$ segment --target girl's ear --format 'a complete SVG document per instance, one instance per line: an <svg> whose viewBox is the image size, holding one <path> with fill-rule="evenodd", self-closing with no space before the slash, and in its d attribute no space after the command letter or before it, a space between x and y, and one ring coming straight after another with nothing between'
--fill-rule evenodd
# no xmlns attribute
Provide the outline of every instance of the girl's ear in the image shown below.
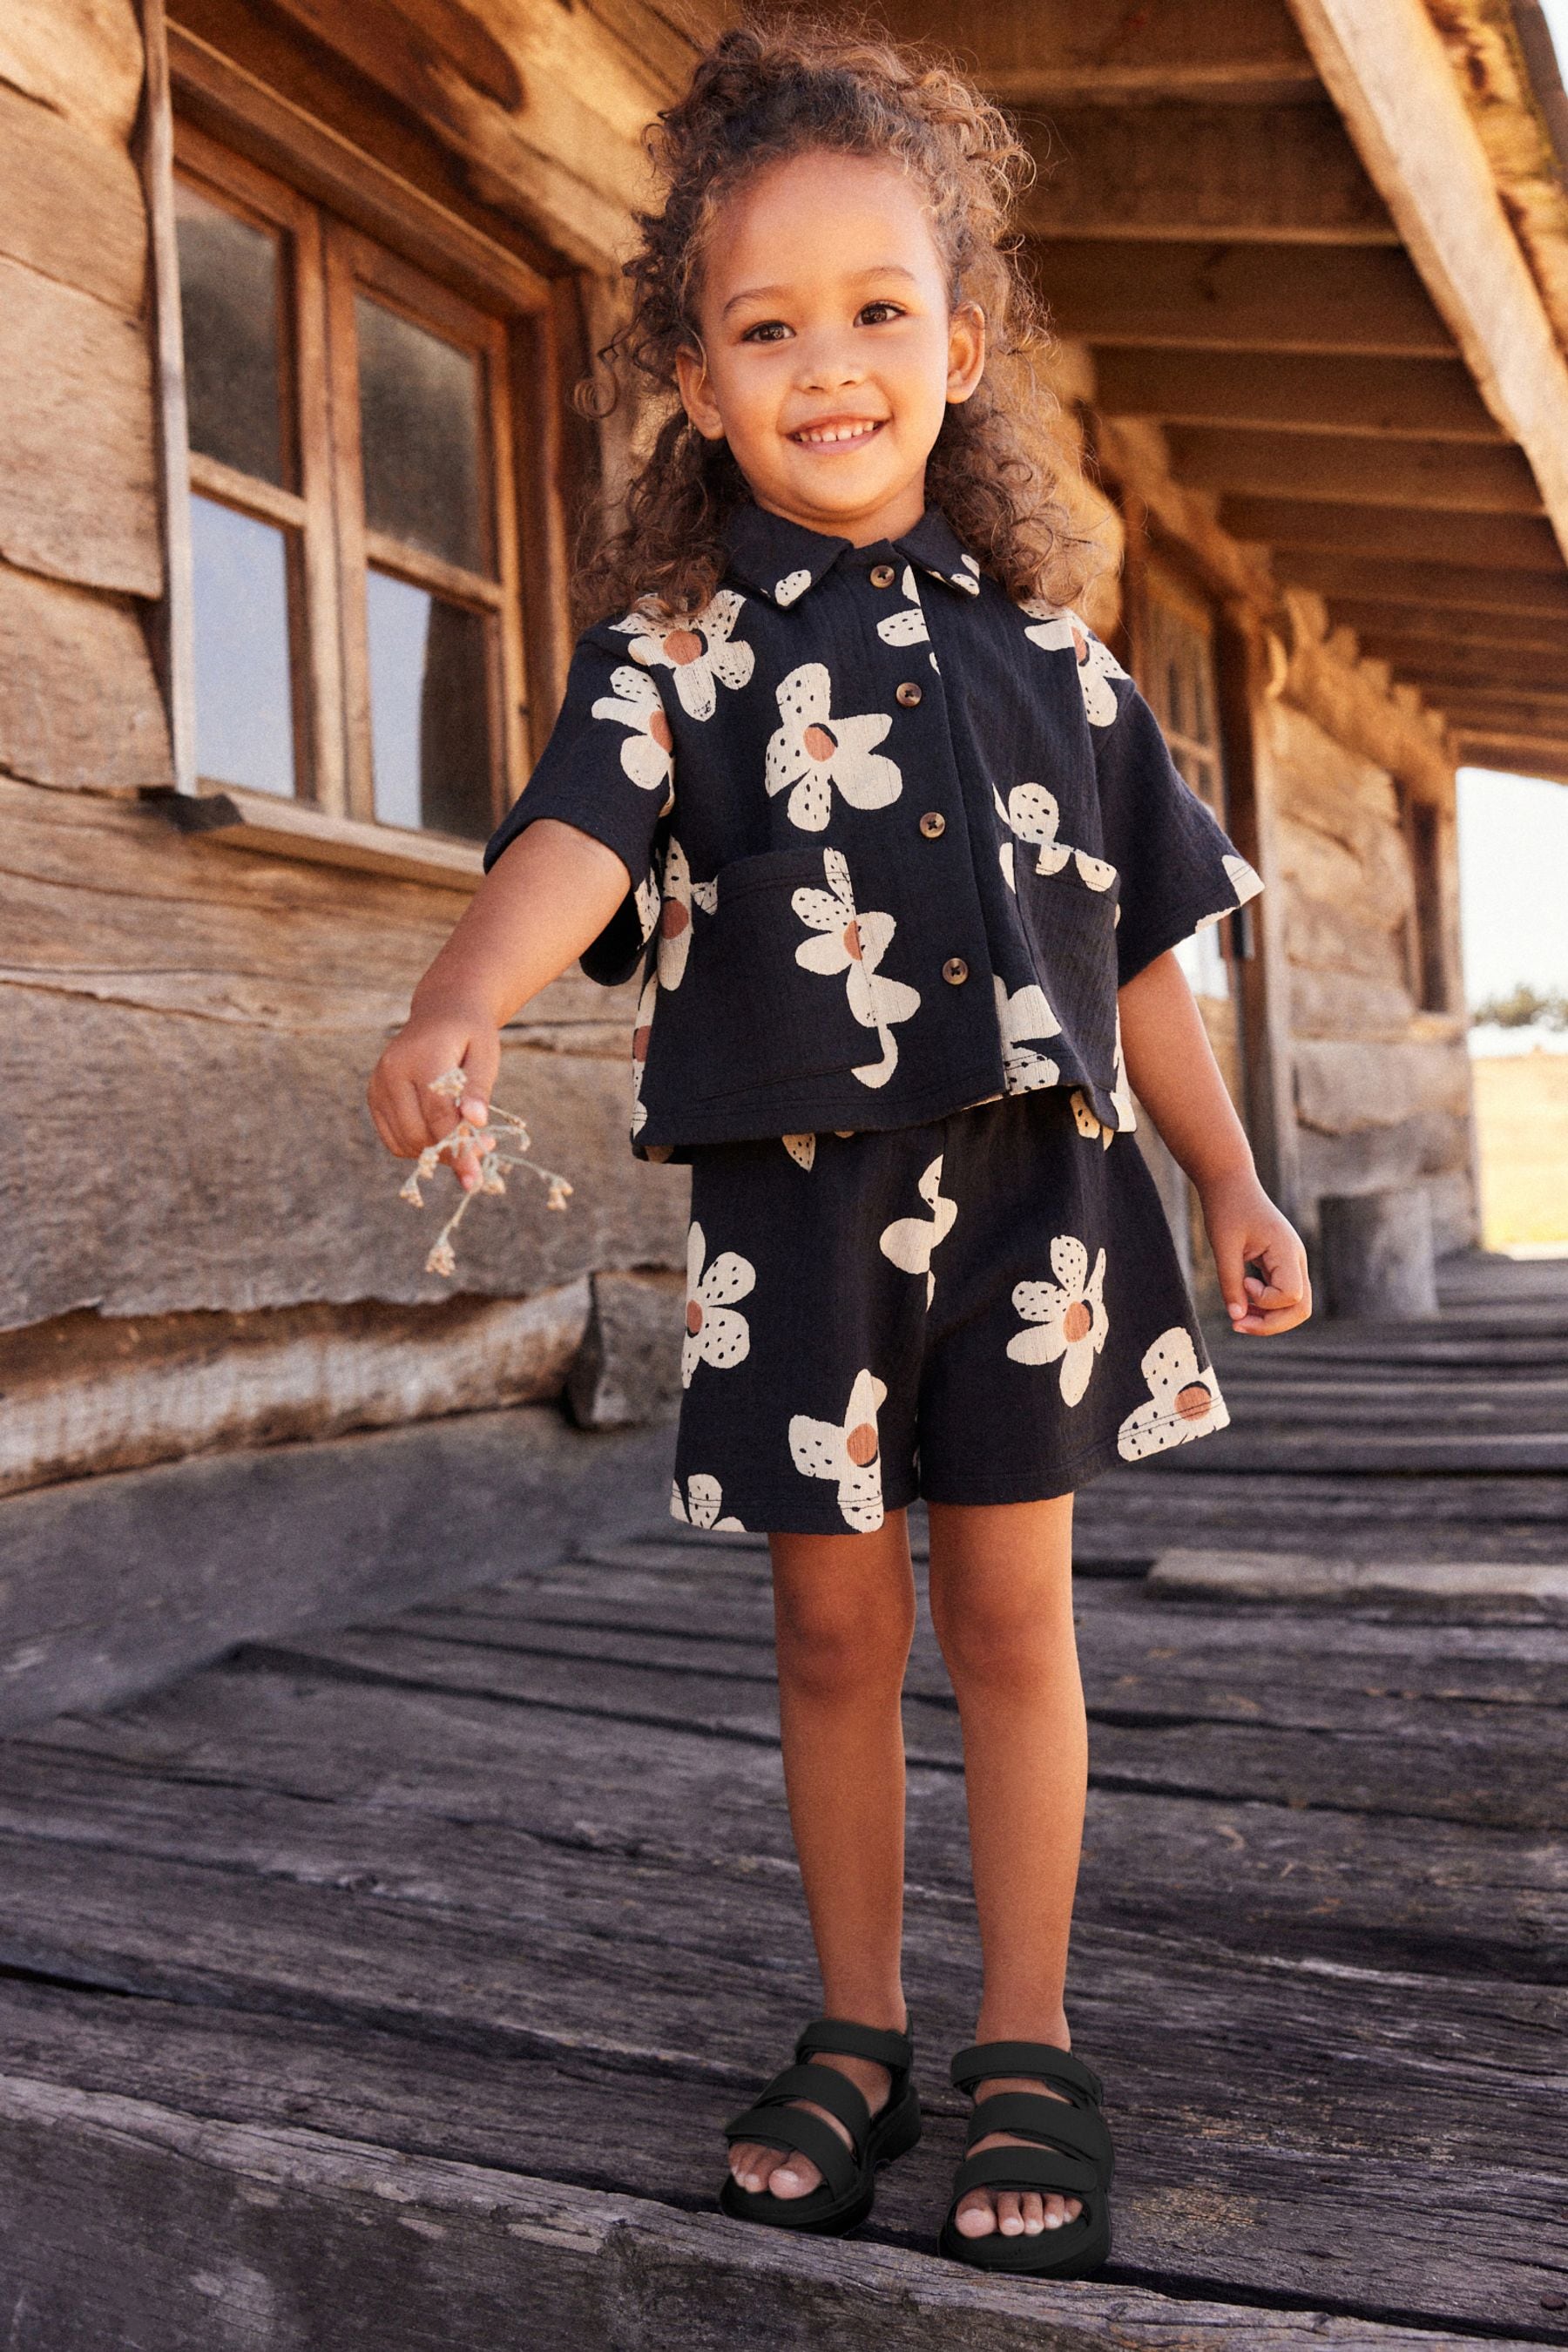
<svg viewBox="0 0 1568 2352"><path fill-rule="evenodd" d="M700 434L711 440L723 439L724 428L711 389L705 354L699 346L679 348L676 355L676 370L679 393L688 416Z"/></svg>
<svg viewBox="0 0 1568 2352"><path fill-rule="evenodd" d="M949 365L945 398L952 405L968 400L979 383L984 371L985 353L985 320L983 310L973 302L963 302L953 311L950 324Z"/></svg>

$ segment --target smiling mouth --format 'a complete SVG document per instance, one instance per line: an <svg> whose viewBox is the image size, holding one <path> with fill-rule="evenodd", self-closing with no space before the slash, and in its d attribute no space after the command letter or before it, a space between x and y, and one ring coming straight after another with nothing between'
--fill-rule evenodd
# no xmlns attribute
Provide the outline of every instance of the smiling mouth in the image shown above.
<svg viewBox="0 0 1568 2352"><path fill-rule="evenodd" d="M839 449L862 446L882 429L887 419L857 419L829 422L821 425L801 428L787 436L796 446L816 449Z"/></svg>

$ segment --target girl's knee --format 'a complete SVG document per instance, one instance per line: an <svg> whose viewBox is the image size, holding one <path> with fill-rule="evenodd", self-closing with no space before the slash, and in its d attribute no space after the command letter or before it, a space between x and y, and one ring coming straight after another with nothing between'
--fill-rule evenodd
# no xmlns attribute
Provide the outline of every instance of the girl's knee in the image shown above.
<svg viewBox="0 0 1568 2352"><path fill-rule="evenodd" d="M1025 1689L1057 1681L1075 1664L1076 1649L1070 1616L1047 1604L1043 1594L1027 1587L962 1593L943 1601L932 1591L932 1622L949 1673L954 1679L1000 1687Z"/></svg>
<svg viewBox="0 0 1568 2352"><path fill-rule="evenodd" d="M780 1675L796 1688L827 1695L901 1679L912 1639L914 1622L914 1592L890 1581L869 1589L862 1581L823 1575L775 1581L775 1622Z"/></svg>

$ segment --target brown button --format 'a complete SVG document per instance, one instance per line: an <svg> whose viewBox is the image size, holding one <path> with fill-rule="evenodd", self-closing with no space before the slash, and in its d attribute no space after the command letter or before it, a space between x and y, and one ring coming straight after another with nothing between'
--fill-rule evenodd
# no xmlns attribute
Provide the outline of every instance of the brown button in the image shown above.
<svg viewBox="0 0 1568 2352"><path fill-rule="evenodd" d="M884 562L872 567L869 573L870 583L879 589L885 589L892 585L896 577L895 567Z"/></svg>
<svg viewBox="0 0 1568 2352"><path fill-rule="evenodd" d="M947 960L942 966L942 976L945 982L953 986L962 985L969 977L969 967L963 958L953 957Z"/></svg>
<svg viewBox="0 0 1568 2352"><path fill-rule="evenodd" d="M945 817L939 811L929 811L922 814L919 821L919 829L926 838L935 840L945 832Z"/></svg>
<svg viewBox="0 0 1568 2352"><path fill-rule="evenodd" d="M911 681L903 681L896 688L896 699L902 707L912 708L920 704L922 698L922 689L918 683Z"/></svg>

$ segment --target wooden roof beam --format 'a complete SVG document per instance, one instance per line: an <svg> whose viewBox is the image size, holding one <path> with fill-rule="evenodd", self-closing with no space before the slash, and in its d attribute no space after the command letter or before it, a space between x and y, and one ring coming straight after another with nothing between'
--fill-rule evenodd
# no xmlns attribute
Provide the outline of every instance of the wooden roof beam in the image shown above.
<svg viewBox="0 0 1568 2352"><path fill-rule="evenodd" d="M1560 572L1482 567L1468 561L1450 562L1442 557L1414 562L1385 557L1380 552L1319 551L1285 546L1276 551L1273 570L1288 583L1313 589L1329 599L1357 598L1380 604L1421 607L1436 615L1472 614L1518 617L1521 622L1537 619L1568 619L1568 578Z"/></svg>
<svg viewBox="0 0 1568 2352"><path fill-rule="evenodd" d="M1029 253L1057 327L1097 345L1132 344L1229 351L1317 352L1408 357L1451 358L1458 348L1404 252L1384 247L1203 241L1162 243L1155 252L1137 238L1036 238Z"/></svg>
<svg viewBox="0 0 1568 2352"><path fill-rule="evenodd" d="M1455 730L1462 764L1521 774L1568 783L1568 741L1561 738L1535 738L1517 732L1504 735L1461 728Z"/></svg>
<svg viewBox="0 0 1568 2352"><path fill-rule="evenodd" d="M1507 695L1534 701L1568 701L1568 672L1558 651L1548 651L1532 657L1527 650L1508 646L1480 646L1457 642L1449 650L1420 640L1414 642L1380 634L1357 632L1361 650L1367 657L1389 662L1401 677L1417 685L1441 701L1460 694Z"/></svg>
<svg viewBox="0 0 1568 2352"><path fill-rule="evenodd" d="M1133 238L1167 243L1213 239L1399 247L1399 232L1352 147L1333 106L1324 103L1275 108L1252 104L1153 104L1133 108L1109 104L1052 107L1047 123L1023 126L1039 173L1021 208L1021 224L1030 236L1088 238Z"/></svg>
<svg viewBox="0 0 1568 2352"><path fill-rule="evenodd" d="M1456 564L1468 569L1541 572L1555 583L1563 581L1562 557L1549 522L1524 516L1494 516L1479 524L1471 518L1393 507L1380 508L1311 500L1239 496L1222 499L1218 518L1223 528L1240 540L1264 542L1277 552L1276 569L1296 577L1278 561L1278 551L1289 549L1411 563Z"/></svg>
<svg viewBox="0 0 1568 2352"><path fill-rule="evenodd" d="M1110 346L1096 353L1096 405L1106 415L1150 416L1169 424L1238 425L1499 444L1508 438L1479 396L1463 364L1457 360L1389 360L1335 355L1276 356L1266 352L1213 352Z"/></svg>
<svg viewBox="0 0 1568 2352"><path fill-rule="evenodd" d="M1455 610L1398 603L1384 603L1330 593L1326 598L1331 624L1354 629L1364 649L1377 657L1404 661L1439 658L1457 646L1498 653L1557 656L1568 676L1568 616L1559 622L1535 615L1489 612L1469 605Z"/></svg>
<svg viewBox="0 0 1568 2352"><path fill-rule="evenodd" d="M1436 305L1453 331L1489 407L1528 456L1564 552L1568 554L1568 369L1541 296L1502 205L1484 147L1423 0L1290 0L1296 21L1369 173L1379 189Z"/></svg>
<svg viewBox="0 0 1568 2352"><path fill-rule="evenodd" d="M1194 486L1241 495L1271 496L1486 514L1541 514L1540 492L1527 462L1515 447L1389 439L1377 436L1180 426L1170 429L1172 464L1179 478Z"/></svg>
<svg viewBox="0 0 1568 2352"><path fill-rule="evenodd" d="M1037 0L992 0L965 14L956 29L951 0L900 0L896 23L900 38L932 38L950 48L957 28L969 36L963 56L985 88L1012 105L1037 104L1060 96L1088 95L1124 104L1173 96L1226 100L1243 94L1285 100L1314 97L1319 88L1315 68L1282 0L1161 0L1159 6L1129 6L1126 0L1075 0L1072 7L1041 7Z"/></svg>

